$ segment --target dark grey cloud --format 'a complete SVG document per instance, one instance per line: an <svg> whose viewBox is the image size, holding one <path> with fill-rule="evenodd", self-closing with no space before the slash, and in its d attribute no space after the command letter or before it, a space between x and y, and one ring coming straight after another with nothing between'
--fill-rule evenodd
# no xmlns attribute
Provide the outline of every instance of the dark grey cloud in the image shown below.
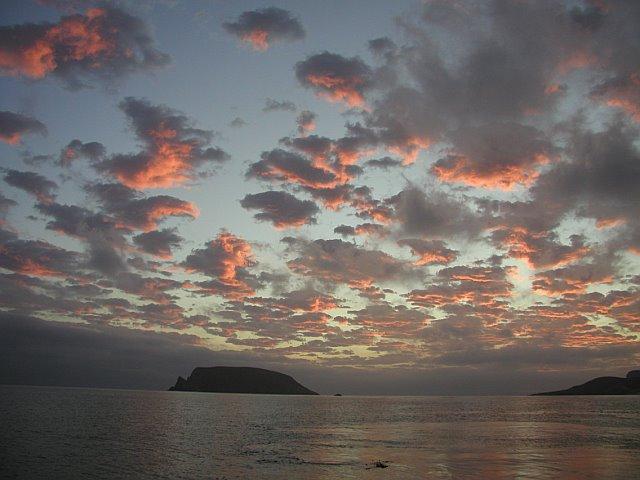
<svg viewBox="0 0 640 480"><path fill-rule="evenodd" d="M158 223L171 216L196 218L199 213L197 207L191 203L169 195L160 195L145 197L139 192L120 184L112 183L106 184L100 183L86 186L86 190L96 198L101 204L105 213L114 218L121 228L133 230L152 230L156 228Z"/></svg>
<svg viewBox="0 0 640 480"><path fill-rule="evenodd" d="M446 182L458 182L472 186L505 189L510 189L517 185L531 185L537 177L539 168L548 163L558 150L542 132L534 127L513 123L486 123L481 126L463 127L447 135L453 146L449 154L432 165L431 171L442 180Z"/></svg>
<svg viewBox="0 0 640 480"><path fill-rule="evenodd" d="M0 219L4 219L6 216L10 208L17 205L17 202L11 199L6 197L0 191Z"/></svg>
<svg viewBox="0 0 640 480"><path fill-rule="evenodd" d="M0 111L0 140L10 144L19 144L23 136L29 134L36 134L45 135L47 131L46 127L43 123L32 117L21 114L8 111Z"/></svg>
<svg viewBox="0 0 640 480"><path fill-rule="evenodd" d="M36 205L36 209L44 215L51 218L46 225L47 229L82 240L86 248L86 258L85 267L110 276L122 271L126 270L126 266L123 253L127 246L127 242L124 236L126 232L125 227L116 220L101 213L96 213L86 208L75 205L66 205L53 202L47 204L43 203Z"/></svg>
<svg viewBox="0 0 640 480"><path fill-rule="evenodd" d="M50 203L54 201L58 184L35 172L25 171L20 171L11 169L6 171L4 178L5 182L13 187L18 188L36 197L41 203Z"/></svg>
<svg viewBox="0 0 640 480"><path fill-rule="evenodd" d="M396 51L397 45L390 38L386 37L381 37L368 41L368 47L370 51L376 55L385 55Z"/></svg>
<svg viewBox="0 0 640 480"><path fill-rule="evenodd" d="M297 108L293 102L286 100L275 100L271 98L267 98L265 101L265 105L261 110L266 113L276 111L282 111L295 112Z"/></svg>
<svg viewBox="0 0 640 480"><path fill-rule="evenodd" d="M316 125L315 126L316 114L308 110L303 110L296 119L298 134L303 136L314 130Z"/></svg>
<svg viewBox="0 0 640 480"><path fill-rule="evenodd" d="M172 249L179 246L184 239L178 234L176 228L169 229L155 230L142 233L133 237L133 242L145 252L162 258L170 258L172 253Z"/></svg>
<svg viewBox="0 0 640 480"><path fill-rule="evenodd" d="M399 246L406 246L410 248L413 255L418 257L415 263L419 265L449 264L457 259L459 252L448 248L442 240L405 239L404 239L402 239L397 242Z"/></svg>
<svg viewBox="0 0 640 480"><path fill-rule="evenodd" d="M0 251L0 267L15 272L38 277L61 277L78 275L81 259L79 254L56 246L44 241L19 239L14 233L0 229L0 236L3 245Z"/></svg>
<svg viewBox="0 0 640 480"><path fill-rule="evenodd" d="M241 128L247 125L246 121L240 117L235 117L228 125L234 128Z"/></svg>
<svg viewBox="0 0 640 480"><path fill-rule="evenodd" d="M0 321L2 348L2 365L0 375L0 383L13 384L55 385L154 389L165 390L174 383L177 376L190 372L196 365L210 365L223 360L210 350L196 346L196 337L174 334L161 334L116 327L49 322L31 317L2 313ZM137 369L123 368L123 365L135 365Z"/></svg>
<svg viewBox="0 0 640 480"><path fill-rule="evenodd" d="M295 75L302 86L312 89L319 95L332 101L343 102L352 107L359 107L365 104L364 94L373 87L373 71L358 57L347 58L337 54L326 52L313 55L304 60L297 63L295 67Z"/></svg>
<svg viewBox="0 0 640 480"><path fill-rule="evenodd" d="M327 170L313 166L311 161L299 154L280 149L274 149L274 150L263 152L260 161L251 164L246 174L247 178L257 178L267 180L292 181L313 188L332 185L335 181L335 175Z"/></svg>
<svg viewBox="0 0 640 480"><path fill-rule="evenodd" d="M222 24L226 31L239 39L252 45L255 50L263 51L268 49L273 42L302 40L305 36L305 31L299 20L288 11L274 7L248 11L243 12L235 22L226 22Z"/></svg>
<svg viewBox="0 0 640 480"><path fill-rule="evenodd" d="M342 224L338 226L333 229L333 232L342 236L342 237L355 236L356 234L355 228L352 226Z"/></svg>
<svg viewBox="0 0 640 480"><path fill-rule="evenodd" d="M637 147L638 127L617 118L599 131L586 129L581 120L571 123L569 127L565 161L556 164L541 176L531 190L537 205L557 205L560 213L574 211L580 216L596 219L598 227L605 228L619 224L622 228L620 232L621 247L638 248L636 232L640 231L640 196L637 185L640 180L640 152Z"/></svg>
<svg viewBox="0 0 640 480"><path fill-rule="evenodd" d="M395 218L400 224L403 231L408 234L418 234L426 238L436 239L454 236L472 237L478 234L485 226L483 218L464 203L442 192L431 192L427 194L421 190L412 187L402 191L386 201L395 208Z"/></svg>
<svg viewBox="0 0 640 480"><path fill-rule="evenodd" d="M375 159L371 159L365 162L366 165L370 167L378 168L386 170L393 167L398 167L402 165L402 161L386 156L381 158Z"/></svg>
<svg viewBox="0 0 640 480"><path fill-rule="evenodd" d="M282 240L287 246L288 252L298 256L286 263L293 272L306 276L316 278L325 282L347 284L355 288L366 288L375 283L393 281L400 281L419 278L420 274L410 265L379 250L371 250L337 239L326 240L320 239L312 241L301 238L286 237Z"/></svg>
<svg viewBox="0 0 640 480"><path fill-rule="evenodd" d="M56 23L23 24L0 27L0 70L4 75L17 76L39 79L51 74L61 79L68 88L75 89L87 87L93 79L110 83L131 73L150 70L167 65L170 57L156 48L145 24L142 20L114 7L103 5L82 14L75 14L63 17Z"/></svg>
<svg viewBox="0 0 640 480"><path fill-rule="evenodd" d="M77 139L74 139L63 148L59 156L59 164L66 167L76 160L81 159L87 159L92 162L96 162L102 159L106 154L106 147L102 144L98 142L89 142L85 143Z"/></svg>
<svg viewBox="0 0 640 480"><path fill-rule="evenodd" d="M260 221L269 221L277 228L281 228L296 227L308 224L315 224L316 220L315 215L319 212L319 208L313 201L307 200L301 200L289 193L280 191L267 191L256 194L247 194L240 202L241 206L248 210L261 210L253 217Z"/></svg>

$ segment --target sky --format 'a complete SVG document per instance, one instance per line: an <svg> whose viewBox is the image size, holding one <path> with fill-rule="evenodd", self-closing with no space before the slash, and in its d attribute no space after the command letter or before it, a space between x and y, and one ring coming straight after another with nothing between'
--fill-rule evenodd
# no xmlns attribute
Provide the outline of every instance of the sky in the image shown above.
<svg viewBox="0 0 640 480"><path fill-rule="evenodd" d="M381 394L524 394L567 387L600 375L621 375L640 364L640 2L628 0L350 1L177 1L5 0L0 13L0 383L164 389L197 366L228 365L265 367L292 374L305 385L322 393Z"/></svg>

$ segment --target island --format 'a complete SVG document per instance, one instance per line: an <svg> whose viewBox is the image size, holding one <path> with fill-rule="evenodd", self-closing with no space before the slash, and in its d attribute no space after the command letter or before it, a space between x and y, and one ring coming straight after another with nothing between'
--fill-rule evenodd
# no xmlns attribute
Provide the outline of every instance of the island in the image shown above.
<svg viewBox="0 0 640 480"><path fill-rule="evenodd" d="M168 389L172 391L227 393L270 394L297 395L318 395L317 393L303 386L290 376L282 373L259 368L217 366L213 367L196 367L186 380L180 376L173 387Z"/></svg>
<svg viewBox="0 0 640 480"><path fill-rule="evenodd" d="M624 378L618 377L599 377L591 380L581 385L574 386L568 389L534 394L540 396L582 395L640 395L640 370L631 370Z"/></svg>

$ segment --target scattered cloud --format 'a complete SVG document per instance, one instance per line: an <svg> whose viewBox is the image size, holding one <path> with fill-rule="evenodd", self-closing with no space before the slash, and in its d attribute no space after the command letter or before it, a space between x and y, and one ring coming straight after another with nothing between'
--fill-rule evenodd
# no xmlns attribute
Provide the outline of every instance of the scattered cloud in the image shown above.
<svg viewBox="0 0 640 480"><path fill-rule="evenodd" d="M63 17L56 23L31 23L0 27L0 71L5 75L39 79L53 74L63 81L68 88L76 89L88 86L86 81L95 79L110 82L133 72L151 70L169 64L169 56L157 49L143 21L117 8L104 5L100 7L88 9L84 14L75 14Z"/></svg>
<svg viewBox="0 0 640 480"><path fill-rule="evenodd" d="M223 23L223 27L229 33L235 36L243 42L248 43L255 51L266 51L273 42L302 40L305 36L305 31L300 21L289 12L280 8L272 7L267 8L243 12L235 22L227 22Z"/></svg>

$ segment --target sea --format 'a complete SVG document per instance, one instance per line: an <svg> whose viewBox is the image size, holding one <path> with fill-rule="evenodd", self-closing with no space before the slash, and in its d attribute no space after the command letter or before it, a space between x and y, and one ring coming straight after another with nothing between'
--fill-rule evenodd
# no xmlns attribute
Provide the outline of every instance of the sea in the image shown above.
<svg viewBox="0 0 640 480"><path fill-rule="evenodd" d="M614 397L416 397L251 395L45 387L0 386L0 479L290 479L610 479L640 479L640 396Z"/></svg>

